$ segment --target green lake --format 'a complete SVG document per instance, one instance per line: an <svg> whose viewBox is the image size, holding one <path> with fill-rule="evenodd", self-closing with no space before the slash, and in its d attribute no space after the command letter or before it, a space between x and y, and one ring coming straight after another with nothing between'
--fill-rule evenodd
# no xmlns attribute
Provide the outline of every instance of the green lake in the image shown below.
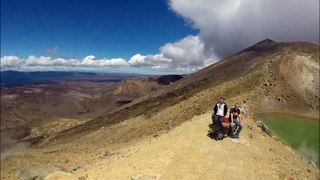
<svg viewBox="0 0 320 180"><path fill-rule="evenodd" d="M257 113L257 120L264 122L268 126L272 132L274 134L281 139L291 146L307 159L313 161L319 168L319 120L310 119L305 117L300 117L292 115L283 114L265 113Z"/></svg>

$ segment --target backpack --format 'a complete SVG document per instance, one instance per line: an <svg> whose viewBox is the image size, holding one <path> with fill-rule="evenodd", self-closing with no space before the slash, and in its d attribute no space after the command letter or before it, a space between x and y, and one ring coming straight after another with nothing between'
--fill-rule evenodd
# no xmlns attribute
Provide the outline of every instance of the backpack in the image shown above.
<svg viewBox="0 0 320 180"><path fill-rule="evenodd" d="M212 138L210 139L215 139L216 141L221 140L223 140L224 136L224 135L221 129L219 128L214 128L216 127L211 128L213 126L211 126L209 130L208 133L208 137Z"/></svg>

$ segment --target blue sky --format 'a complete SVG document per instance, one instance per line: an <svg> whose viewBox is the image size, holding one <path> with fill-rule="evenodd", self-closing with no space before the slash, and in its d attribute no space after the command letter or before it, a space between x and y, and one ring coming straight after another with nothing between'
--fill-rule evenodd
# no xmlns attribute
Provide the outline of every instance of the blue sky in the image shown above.
<svg viewBox="0 0 320 180"><path fill-rule="evenodd" d="M100 0L1 0L1 71L6 70L34 71L53 70L67 71L72 70L80 71L85 70L104 72L129 72L155 74L178 74L195 72L239 51L267 38L280 42L301 41L319 44L319 0L310 0L306 1L296 0L225 0L221 1L213 0Z"/></svg>
<svg viewBox="0 0 320 180"><path fill-rule="evenodd" d="M92 0L51 0L28 0L24 1L18 0L1 0L1 49L2 55L17 55L25 57L31 55L39 56L42 55L47 55L46 50L57 48L55 56L78 58L83 58L89 55L94 55L101 58L117 58L115 57L129 58L136 53L149 54L157 53L160 47L168 42L173 42L191 34L197 34L197 31L188 26L182 18L178 16L168 8L167 1L163 0L116 0L112 1Z"/></svg>

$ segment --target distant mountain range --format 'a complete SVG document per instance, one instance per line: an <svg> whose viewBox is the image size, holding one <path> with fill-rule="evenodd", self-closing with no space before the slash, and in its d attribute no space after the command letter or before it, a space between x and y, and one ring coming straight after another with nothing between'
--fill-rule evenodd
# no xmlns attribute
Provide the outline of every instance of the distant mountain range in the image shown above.
<svg viewBox="0 0 320 180"><path fill-rule="evenodd" d="M13 71L9 70L11 71L1 71L1 86L20 86L28 84L54 83L55 82L63 80L77 80L100 81L104 81L117 82L130 77L137 77L138 75L137 74L115 73L106 73L102 74L90 72L72 72L50 71L43 71L31 72Z"/></svg>

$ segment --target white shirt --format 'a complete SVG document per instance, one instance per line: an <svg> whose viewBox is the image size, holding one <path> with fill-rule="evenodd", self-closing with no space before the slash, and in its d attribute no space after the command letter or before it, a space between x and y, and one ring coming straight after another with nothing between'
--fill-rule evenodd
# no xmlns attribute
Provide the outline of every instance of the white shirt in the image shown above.
<svg viewBox="0 0 320 180"><path fill-rule="evenodd" d="M216 115L224 116L224 108L225 104L220 104L219 102L217 105L217 111Z"/></svg>

